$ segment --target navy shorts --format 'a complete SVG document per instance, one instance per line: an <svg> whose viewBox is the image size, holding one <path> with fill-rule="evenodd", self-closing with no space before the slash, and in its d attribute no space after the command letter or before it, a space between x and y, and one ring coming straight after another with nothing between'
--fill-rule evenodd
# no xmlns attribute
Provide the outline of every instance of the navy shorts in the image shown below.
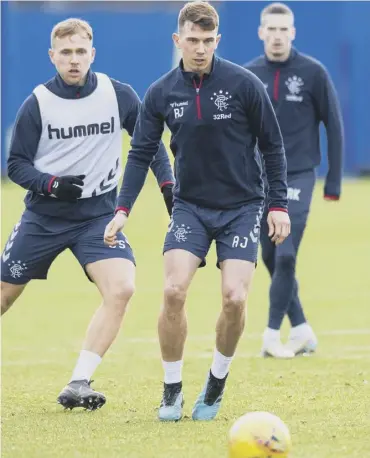
<svg viewBox="0 0 370 458"><path fill-rule="evenodd" d="M27 209L22 216L20 222L16 224L7 242L2 254L1 265L1 280L14 284L24 284L33 279L46 279L49 268L56 257L66 249L70 249L83 268L89 263L110 258L123 258L135 262L132 250L125 236L120 232L117 236L119 244L112 248L104 244L103 238L105 227L112 220L112 215L104 216L81 222L69 221L62 219L35 214Z"/></svg>
<svg viewBox="0 0 370 458"><path fill-rule="evenodd" d="M175 200L172 216L164 244L164 252L174 249L182 249L192 253L203 261L201 266L205 265L205 260L211 244L215 239L217 255L217 266L221 262L228 259L238 259L253 262L257 262L258 249L260 234L260 222L263 211L263 203L248 204L236 209L224 210L209 209L179 200Z"/></svg>

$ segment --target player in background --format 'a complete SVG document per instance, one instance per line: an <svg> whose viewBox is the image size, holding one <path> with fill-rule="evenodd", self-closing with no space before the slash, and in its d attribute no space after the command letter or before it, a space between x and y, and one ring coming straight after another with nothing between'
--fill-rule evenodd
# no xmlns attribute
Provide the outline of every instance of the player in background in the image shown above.
<svg viewBox="0 0 370 458"><path fill-rule="evenodd" d="M309 213L311 200L316 178L315 169L320 163L321 158L319 132L321 121L325 125L328 143L328 172L325 179L324 199L331 202L339 200L341 191L343 152L344 146L343 121L336 91L327 70L319 61L298 51L291 46L295 37L294 18L292 10L283 3L272 3L262 10L258 35L264 43L264 54L244 66L256 74L266 87L275 110L282 134L287 157L289 214L291 219L291 234L283 244L278 246L272 243L268 235L268 226L265 213L261 228L262 258L271 276L269 320L263 336L262 354L279 358L290 358L297 354L316 351L317 339L314 332L308 323L299 298L296 271L297 256ZM280 337L280 328L287 313L292 327L287 345L283 346Z"/></svg>
<svg viewBox="0 0 370 458"><path fill-rule="evenodd" d="M259 241L260 220L265 199L257 141L263 157L270 188L267 202L268 220L272 243L282 243L289 233L290 225L287 206L286 162L280 130L269 98L261 82L252 73L233 63L213 56L220 38L218 33L219 19L217 12L208 2L189 2L182 8L178 20L178 32L172 36L182 55L180 65L153 83L145 95L133 136L115 217L105 230L105 242L114 247L145 180L149 165L158 147L165 123L171 132L171 148L175 158L174 210L164 245L164 259L165 277L164 302L160 312L158 328L164 371L164 391L158 414L162 421L176 421L181 418L183 401L182 384L183 351L187 333L185 306L187 291L198 268L205 259L211 244L215 239L222 286L222 310L216 326L216 346L211 368L208 372L205 385L194 406L192 416L193 420L212 420L219 410L229 369L239 340L244 329L246 301L254 273Z"/></svg>
<svg viewBox="0 0 370 458"><path fill-rule="evenodd" d="M51 34L50 58L57 71L56 76L46 83L38 85L20 108L15 124L8 163L8 174L11 180L28 190L25 200L26 209L9 238L2 255L1 276L1 313L5 313L23 291L30 280L47 278L48 269L58 254L69 248L82 266L88 278L97 286L102 297L102 303L91 320L81 352L69 383L59 395L58 402L66 408L81 407L93 410L105 404L105 396L90 388L91 377L118 333L128 303L134 291L135 275L134 255L126 237L121 233L114 248L107 247L103 241L104 228L111 219L116 205L117 185L121 175L122 137L121 129L125 129L132 135L141 102L131 86L112 79L105 74L93 72L90 67L94 60L93 31L86 21L71 18L55 25ZM158 143L156 155L151 166L161 188L170 214L172 206L173 174L167 153L163 145Z"/></svg>

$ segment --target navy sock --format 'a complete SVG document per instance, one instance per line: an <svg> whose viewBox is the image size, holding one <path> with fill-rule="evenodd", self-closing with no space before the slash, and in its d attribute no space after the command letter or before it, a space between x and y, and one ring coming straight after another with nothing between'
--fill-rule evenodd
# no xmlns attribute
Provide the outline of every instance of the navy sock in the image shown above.
<svg viewBox="0 0 370 458"><path fill-rule="evenodd" d="M270 289L270 306L268 327L272 329L279 330L283 321L285 315L289 307L292 300L295 287L295 268L296 260L295 256L289 255L283 255L277 257L275 261L275 266Z"/></svg>

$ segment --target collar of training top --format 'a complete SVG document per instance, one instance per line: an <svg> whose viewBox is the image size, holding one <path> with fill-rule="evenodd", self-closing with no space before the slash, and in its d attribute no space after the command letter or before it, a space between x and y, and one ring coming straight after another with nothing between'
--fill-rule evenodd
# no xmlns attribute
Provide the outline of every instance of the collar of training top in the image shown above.
<svg viewBox="0 0 370 458"><path fill-rule="evenodd" d="M265 58L266 64L272 67L276 67L280 68L282 67L289 66L295 58L296 57L298 53L296 49L292 47L290 54L287 60L283 61L272 61L268 59L266 55L265 54Z"/></svg>
<svg viewBox="0 0 370 458"><path fill-rule="evenodd" d="M194 72L188 72L184 70L183 63L183 59L181 59L179 64L179 68L186 82L187 82L192 85L193 85L193 81L199 83L200 79L200 77L198 73ZM202 82L203 83L208 79L210 79L213 75L219 63L219 59L217 57L213 56L210 72L203 75Z"/></svg>
<svg viewBox="0 0 370 458"><path fill-rule="evenodd" d="M86 97L90 95L96 88L97 84L97 78L95 74L90 69L87 74L86 82L83 86L69 85L63 80L59 74L56 75L51 82L50 86L47 84L48 89L52 91L56 95L63 98L68 99L73 99Z"/></svg>

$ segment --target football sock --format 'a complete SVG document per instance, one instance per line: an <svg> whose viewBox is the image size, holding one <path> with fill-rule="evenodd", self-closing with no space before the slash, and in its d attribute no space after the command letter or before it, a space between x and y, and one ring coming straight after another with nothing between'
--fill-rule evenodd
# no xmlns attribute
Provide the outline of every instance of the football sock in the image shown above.
<svg viewBox="0 0 370 458"><path fill-rule="evenodd" d="M182 372L183 362L184 361L180 360L179 361L171 362L162 361L162 363L164 371L164 383L169 384L178 383L182 381Z"/></svg>
<svg viewBox="0 0 370 458"><path fill-rule="evenodd" d="M225 378L229 371L231 363L233 359L233 356L229 357L227 357L222 354L216 349L214 351L213 363L212 361L211 372L215 378L221 379Z"/></svg>
<svg viewBox="0 0 370 458"><path fill-rule="evenodd" d="M85 350L81 350L78 360L73 372L70 382L80 380L86 380L90 381L91 377L100 363L102 359L98 354Z"/></svg>

